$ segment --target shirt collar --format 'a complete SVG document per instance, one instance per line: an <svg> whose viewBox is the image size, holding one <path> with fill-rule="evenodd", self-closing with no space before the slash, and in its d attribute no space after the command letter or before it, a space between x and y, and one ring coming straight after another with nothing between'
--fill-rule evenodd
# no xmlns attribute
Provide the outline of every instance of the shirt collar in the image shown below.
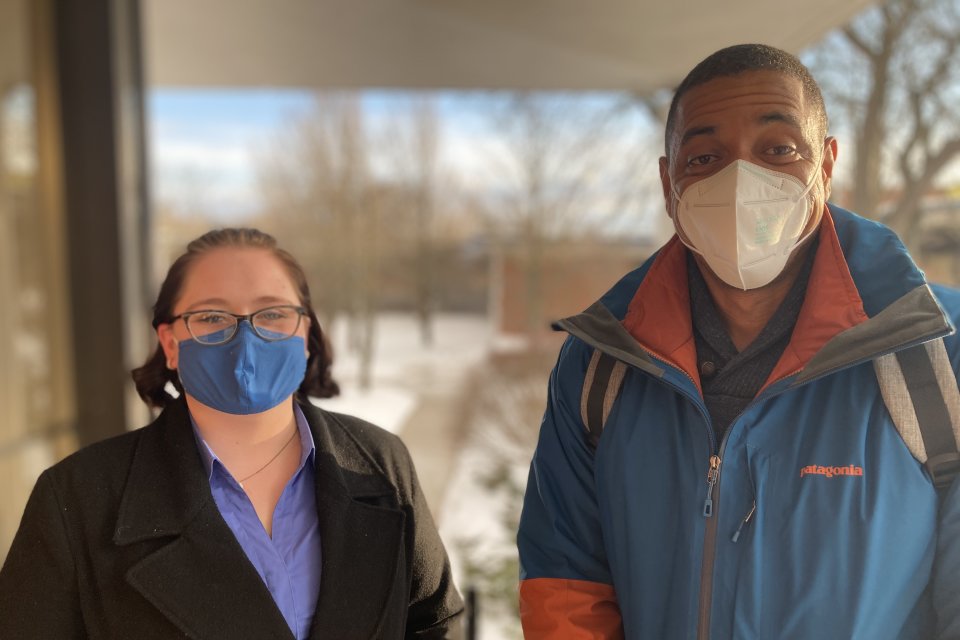
<svg viewBox="0 0 960 640"><path fill-rule="evenodd" d="M301 457L297 473L305 466L308 460L312 462L315 456L315 441L304 414L298 404L294 402L294 413L301 446ZM226 468L201 435L194 419L191 413L190 420L197 446L208 481L212 476L215 465L223 472L229 474Z"/></svg>

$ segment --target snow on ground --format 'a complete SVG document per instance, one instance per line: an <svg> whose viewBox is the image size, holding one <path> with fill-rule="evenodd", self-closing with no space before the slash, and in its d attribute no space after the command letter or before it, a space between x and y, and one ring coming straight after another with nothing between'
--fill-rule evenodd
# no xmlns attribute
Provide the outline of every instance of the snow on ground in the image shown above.
<svg viewBox="0 0 960 640"><path fill-rule="evenodd" d="M348 328L346 318L336 322L330 331L334 354L333 376L341 386L341 396L330 399L313 399L316 404L328 410L354 415L395 433L400 430L422 394L447 391L455 387L470 368L480 362L488 353L491 337L488 320L483 315L437 313L434 322L434 344L428 347L422 345L419 328L414 314L384 313L377 317L371 387L365 391L359 387L359 356L348 348Z"/></svg>
<svg viewBox="0 0 960 640"><path fill-rule="evenodd" d="M469 418L467 438L456 462L439 518L440 533L450 551L455 576L462 589L476 588L485 595L479 606L479 637L483 640L508 640L522 636L516 611L518 570L516 531L527 474L546 397L547 370L540 371L544 362L527 362L523 368L505 367L501 365L487 370L474 390L477 401Z"/></svg>
<svg viewBox="0 0 960 640"><path fill-rule="evenodd" d="M399 389L379 386L365 391L356 386L347 386L341 381L341 393L337 398L323 399L311 398L313 403L327 410L359 417L393 433L399 432L416 405L416 397L414 393Z"/></svg>
<svg viewBox="0 0 960 640"><path fill-rule="evenodd" d="M345 322L335 324L330 333L334 349L334 377L341 386L342 395L332 399L314 399L315 403L329 410L355 415L396 433L401 431L405 422L419 402L430 396L456 393L467 374L484 360L491 350L514 350L523 346L494 336L485 316L440 314L435 318L434 345L423 347L415 316L389 312L378 317L371 389L361 390L358 383L359 359L348 347L348 328ZM507 531L502 523L504 510L509 508L502 493L492 493L483 487L479 477L495 463L493 450L483 445L483 438L471 436L467 438L457 457L442 506L435 515L461 592L469 587L464 576L465 552L475 561L479 558L500 558L507 554L515 554L514 531ZM505 640L516 636L520 626L515 617L480 600L479 640ZM470 428L483 429L477 423ZM526 468L519 471L525 476Z"/></svg>
<svg viewBox="0 0 960 640"><path fill-rule="evenodd" d="M461 452L438 521L439 530L448 552L457 585L464 594L472 585L465 575L467 555L475 562L485 559L495 563L506 557L516 556L515 531L506 529L503 523L505 510L511 508L503 492L492 493L481 485L480 477L498 461L492 459L494 454L490 448L482 446L480 438L472 438ZM478 640L507 640L520 637L519 620L501 604L492 604L481 599L478 606ZM514 470L525 475L526 468Z"/></svg>
<svg viewBox="0 0 960 640"><path fill-rule="evenodd" d="M505 535L501 522L501 513L505 506L501 495L490 492L479 486L478 478L491 467L490 452L484 448L476 446L476 442L468 442L466 447L461 451L456 472L453 477L443 506L439 524L441 535L448 540L470 543L470 552L479 556L497 554L503 550ZM463 572L462 560L455 557L452 561L455 570L460 576Z"/></svg>

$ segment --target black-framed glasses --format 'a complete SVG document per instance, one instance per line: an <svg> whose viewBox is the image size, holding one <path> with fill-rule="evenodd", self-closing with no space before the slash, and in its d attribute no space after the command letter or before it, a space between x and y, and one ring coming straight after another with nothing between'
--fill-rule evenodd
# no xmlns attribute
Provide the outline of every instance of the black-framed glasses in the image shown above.
<svg viewBox="0 0 960 640"><path fill-rule="evenodd" d="M200 310L185 312L170 319L170 324L182 318L189 333L198 343L206 345L216 345L228 342L235 336L240 322L246 319L259 337L267 341L278 341L292 337L299 328L302 316L307 316L307 310L303 307L291 305L278 305L265 308L250 314L242 315L219 310Z"/></svg>

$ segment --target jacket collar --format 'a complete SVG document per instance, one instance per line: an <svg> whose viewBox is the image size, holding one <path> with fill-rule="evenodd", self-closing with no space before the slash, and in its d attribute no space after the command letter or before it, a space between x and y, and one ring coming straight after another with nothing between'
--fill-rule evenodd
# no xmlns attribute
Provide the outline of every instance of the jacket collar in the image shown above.
<svg viewBox="0 0 960 640"><path fill-rule="evenodd" d="M121 502L113 539L119 547L149 542L154 549L127 571L126 580L189 636L203 638L240 637L290 637L290 631L267 589L226 524L212 497L183 400L168 406L155 422L142 430ZM374 458L353 439L336 417L308 405L301 405L316 444L316 490L322 551L321 588L310 637L375 638L397 575L403 542L404 512L367 503L373 500L397 495Z"/></svg>
<svg viewBox="0 0 960 640"><path fill-rule="evenodd" d="M791 341L764 387L799 372L797 382L804 382L824 373L908 346L952 333L952 327L900 240L890 230L832 205L825 212L819 231L820 239L806 296ZM686 270L686 249L675 235L651 260L582 314L560 321L557 325L593 346L635 366L662 376L662 361L685 373L699 389ZM608 308L616 308L625 294L630 301L621 321ZM633 285L639 274L642 278L637 286Z"/></svg>

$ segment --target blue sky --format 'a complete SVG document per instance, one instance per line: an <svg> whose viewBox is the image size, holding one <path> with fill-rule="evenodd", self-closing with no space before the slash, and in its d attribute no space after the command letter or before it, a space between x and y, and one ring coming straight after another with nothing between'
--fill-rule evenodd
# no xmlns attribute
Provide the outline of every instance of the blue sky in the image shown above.
<svg viewBox="0 0 960 640"><path fill-rule="evenodd" d="M254 212L257 206L254 169L251 163L251 156L256 147L266 143L286 120L309 108L311 99L309 93L290 91L227 91L166 90L150 92L147 109L153 200L180 209L203 209L223 217L240 217Z"/></svg>
<svg viewBox="0 0 960 640"><path fill-rule="evenodd" d="M308 91L282 90L164 90L151 90L147 107L152 194L155 204L188 214L205 213L226 222L257 213L260 206L255 160L258 152L268 146L275 146L277 138L288 124L303 116L313 108L314 95ZM501 101L508 94L451 92L432 93L439 116L442 142L441 162L455 174L465 187L498 188L494 181L505 177L489 165L496 154L497 134L490 117L492 102ZM361 94L366 121L375 127L407 108L415 94L397 91L366 91ZM609 105L623 96L599 93L576 95L577 105ZM636 143L638 132L643 126L643 116L632 119L634 131L618 132L614 144L621 147ZM655 149L650 164L649 177L656 177Z"/></svg>

